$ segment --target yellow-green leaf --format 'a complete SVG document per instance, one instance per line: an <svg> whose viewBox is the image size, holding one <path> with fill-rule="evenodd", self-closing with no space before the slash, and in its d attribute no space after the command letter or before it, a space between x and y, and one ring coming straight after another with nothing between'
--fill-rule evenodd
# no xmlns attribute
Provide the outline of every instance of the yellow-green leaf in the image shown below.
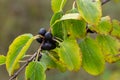
<svg viewBox="0 0 120 80"><path fill-rule="evenodd" d="M71 13L63 15L61 19L59 20L68 20L68 19L81 20L82 19L79 13Z"/></svg>
<svg viewBox="0 0 120 80"><path fill-rule="evenodd" d="M25 74L26 80L46 80L46 74L45 76L46 67L43 63L39 62L30 62L28 66L26 67Z"/></svg>
<svg viewBox="0 0 120 80"><path fill-rule="evenodd" d="M111 33L111 35L116 37L119 38L120 38L120 22L116 20L113 20L112 23L113 29Z"/></svg>
<svg viewBox="0 0 120 80"><path fill-rule="evenodd" d="M15 70L19 68L19 63L20 59L22 59L24 55L30 46L31 44L34 39L33 35L31 34L25 34L18 36L11 44L9 47L9 48L6 59L6 67L9 74L10 75L12 75L13 74Z"/></svg>
<svg viewBox="0 0 120 80"><path fill-rule="evenodd" d="M104 16L106 17L102 17L101 20L97 26L91 26L89 27L90 29L95 31L100 34L109 34L110 33L112 29L112 25L111 20L109 16Z"/></svg>
<svg viewBox="0 0 120 80"><path fill-rule="evenodd" d="M76 71L80 69L81 64L82 60L81 52L78 45L76 40L71 38L69 38L65 40L60 44L60 50L59 48L60 53L59 51L60 62L61 60L64 64L65 62L65 64L69 71L70 70L71 71L72 70Z"/></svg>
<svg viewBox="0 0 120 80"><path fill-rule="evenodd" d="M68 28L67 29L69 35L74 37L77 38L83 38L86 34L86 22L83 20L75 20L72 19L64 21L64 25Z"/></svg>
<svg viewBox="0 0 120 80"><path fill-rule="evenodd" d="M101 4L100 0L76 0L78 9L81 15L85 20L87 22L94 25L98 24L98 22L99 22L102 15Z"/></svg>
<svg viewBox="0 0 120 80"><path fill-rule="evenodd" d="M67 0L51 0L51 4L53 12L55 13L61 11L62 11L62 9L64 6Z"/></svg>
<svg viewBox="0 0 120 80"><path fill-rule="evenodd" d="M50 22L50 26L51 26L58 20L63 16L63 12L61 10L60 12L54 13L54 15L52 17Z"/></svg>
<svg viewBox="0 0 120 80"><path fill-rule="evenodd" d="M5 64L6 60L6 57L4 55L0 55L0 65L1 65Z"/></svg>
<svg viewBox="0 0 120 80"><path fill-rule="evenodd" d="M85 36L86 32L86 22L81 18L79 13L68 13L70 14L66 14L63 16L58 20L51 26L51 30L54 36L55 36L61 39L65 39L68 34L69 34L77 38L80 38Z"/></svg>
<svg viewBox="0 0 120 80"><path fill-rule="evenodd" d="M80 42L80 48L82 52L82 66L85 70L86 71L90 74L93 75L98 75L103 72L105 63L104 58L102 54L102 52L96 41L91 38L86 38Z"/></svg>
<svg viewBox="0 0 120 80"><path fill-rule="evenodd" d="M56 52L52 51L49 53L44 53L43 52L42 57L40 61L41 62L43 62L47 67L47 68L51 69L56 68L60 70L61 71L65 71L66 69L65 65L60 61L58 61L60 60L53 56L58 56Z"/></svg>
<svg viewBox="0 0 120 80"><path fill-rule="evenodd" d="M110 63L116 62L116 61L120 60L120 56L119 58L120 52L119 53L120 47L120 42L115 38L109 35L98 35L97 38L98 39L96 39L100 46L102 50L102 52L106 61Z"/></svg>

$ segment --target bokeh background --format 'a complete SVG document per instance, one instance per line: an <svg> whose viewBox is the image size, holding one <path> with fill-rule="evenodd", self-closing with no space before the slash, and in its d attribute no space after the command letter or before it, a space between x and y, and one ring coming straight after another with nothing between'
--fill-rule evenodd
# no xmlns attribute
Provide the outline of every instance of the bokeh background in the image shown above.
<svg viewBox="0 0 120 80"><path fill-rule="evenodd" d="M35 36L41 27L45 27L47 30L49 26L49 22L53 14L52 9L51 11L50 1L52 0L0 0L0 55L2 54L6 55L7 51L8 51L8 47L10 44L14 39L16 37L21 34L28 33L33 33ZM57 70L50 70L46 72L47 74L47 80L120 80L120 62L116 62L118 63L110 64L106 63L106 67L104 72L101 75L97 76L92 76L90 75L81 68L80 71L76 72L68 72L62 73ZM110 2L102 6L103 8L103 16L109 15L112 19L116 19L120 20L120 2L115 2L112 0ZM8 80L8 73L7 73L4 65L2 66L0 66L0 80ZM34 42L28 52L29 53L34 53L34 51L38 48L39 44L36 42ZM66 5L64 10L72 9L71 8L71 7L73 0L68 0L68 2ZM24 73L23 71L20 75L18 80L24 80Z"/></svg>

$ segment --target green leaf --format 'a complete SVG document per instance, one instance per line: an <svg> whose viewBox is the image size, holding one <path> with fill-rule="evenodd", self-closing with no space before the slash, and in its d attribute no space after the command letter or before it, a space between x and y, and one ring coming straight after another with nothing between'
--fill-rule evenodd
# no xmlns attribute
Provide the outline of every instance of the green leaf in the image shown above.
<svg viewBox="0 0 120 80"><path fill-rule="evenodd" d="M97 26L90 26L90 28L100 34L109 34L110 33L112 29L112 25L111 20L109 16L104 16L106 17L102 17L101 20Z"/></svg>
<svg viewBox="0 0 120 80"><path fill-rule="evenodd" d="M70 14L66 14L64 15L51 26L51 30L54 36L60 38L61 39L65 39L66 38L68 34L70 34L77 38L80 38L85 36L86 32L86 22L82 19L81 18L79 13L68 13Z"/></svg>
<svg viewBox="0 0 120 80"><path fill-rule="evenodd" d="M51 27L51 31L53 35L54 36L59 38L62 39L64 38L64 33L62 25L64 23L62 21L58 21L53 25Z"/></svg>
<svg viewBox="0 0 120 80"><path fill-rule="evenodd" d="M72 36L76 38L81 38L85 36L86 34L86 22L83 20L68 20L64 21L64 23L65 27L66 26L70 36Z"/></svg>
<svg viewBox="0 0 120 80"><path fill-rule="evenodd" d="M5 64L6 60L6 57L4 55L0 55L0 65L1 65Z"/></svg>
<svg viewBox="0 0 120 80"><path fill-rule="evenodd" d="M58 52L53 51L49 53L44 53L43 52L42 57L40 61L41 62L43 62L47 67L48 68L52 69L55 68L59 69L60 71L64 72L66 69L65 65L60 61L58 61L60 60L53 56L58 56L57 53Z"/></svg>
<svg viewBox="0 0 120 80"><path fill-rule="evenodd" d="M120 38L120 22L116 20L113 20L112 23L113 29L111 33L111 35L116 37L119 38Z"/></svg>
<svg viewBox="0 0 120 80"><path fill-rule="evenodd" d="M10 44L9 48L6 59L6 66L7 70L9 73L9 75L12 75L13 74L15 70L19 68L19 63L20 59L22 59L24 55L30 46L32 42L34 39L33 35L31 34L24 34L19 36L11 43L11 46Z"/></svg>
<svg viewBox="0 0 120 80"><path fill-rule="evenodd" d="M46 80L46 74L45 76L46 67L43 63L37 62L30 62L28 66L26 67L25 74L26 80Z"/></svg>
<svg viewBox="0 0 120 80"><path fill-rule="evenodd" d="M80 42L80 48L82 52L82 58L83 62L82 60L82 66L85 70L86 71L90 74L95 75L99 75L101 73L103 73L101 72L105 69L104 68L105 63L104 58L102 54L101 50L96 41L91 38L86 38Z"/></svg>
<svg viewBox="0 0 120 80"><path fill-rule="evenodd" d="M68 14L69 13L79 13L77 9L78 8L73 7L75 8L71 8L73 9L67 11L66 13Z"/></svg>
<svg viewBox="0 0 120 80"><path fill-rule="evenodd" d="M97 41L99 44L101 48L106 61L110 63L116 62L116 61L120 60L119 54L120 56L119 48L120 50L120 42L115 38L111 36L107 35L98 35L97 37Z"/></svg>
<svg viewBox="0 0 120 80"><path fill-rule="evenodd" d="M63 12L61 10L60 12L54 13L54 15L52 17L50 22L50 26L51 26L58 20L63 16Z"/></svg>
<svg viewBox="0 0 120 80"><path fill-rule="evenodd" d="M63 15L61 19L59 20L68 20L68 19L81 20L82 19L79 13L71 13Z"/></svg>
<svg viewBox="0 0 120 80"><path fill-rule="evenodd" d="M62 9L64 6L67 0L51 0L51 4L53 12L55 13L61 11L62 11Z"/></svg>
<svg viewBox="0 0 120 80"><path fill-rule="evenodd" d="M59 52L60 50L59 54L60 60L61 61L66 64L66 67L69 68L67 69L71 71L72 70L76 71L80 69L81 63L82 61L81 52L78 45L76 40L71 38L65 40L61 43L60 44Z"/></svg>
<svg viewBox="0 0 120 80"><path fill-rule="evenodd" d="M77 6L79 11L81 15L85 20L87 22L94 25L98 24L99 21L102 15L101 4L100 0L93 0L95 1L91 0L76 0L77 2Z"/></svg>

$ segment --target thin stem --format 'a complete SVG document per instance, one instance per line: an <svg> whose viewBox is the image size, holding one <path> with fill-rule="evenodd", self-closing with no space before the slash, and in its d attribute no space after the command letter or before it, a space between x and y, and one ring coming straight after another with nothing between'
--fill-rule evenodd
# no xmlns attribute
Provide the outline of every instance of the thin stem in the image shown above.
<svg viewBox="0 0 120 80"><path fill-rule="evenodd" d="M72 9L75 9L75 6L76 2L74 0L72 7Z"/></svg>
<svg viewBox="0 0 120 80"><path fill-rule="evenodd" d="M13 76L11 76L9 80L14 80L23 69L35 58L38 54L38 51L40 56L41 54L40 55L41 47L43 43L42 43L37 51L26 61L26 63L22 66L21 67Z"/></svg>
<svg viewBox="0 0 120 80"><path fill-rule="evenodd" d="M64 4L64 0L62 0L60 7L60 11L62 11L62 8Z"/></svg>
<svg viewBox="0 0 120 80"><path fill-rule="evenodd" d="M18 75L29 63L30 62L36 57L37 53L36 51L33 56L29 58L23 66L12 76L11 76L9 80L11 80L15 79Z"/></svg>
<svg viewBox="0 0 120 80"><path fill-rule="evenodd" d="M24 58L33 56L31 55L25 55Z"/></svg>

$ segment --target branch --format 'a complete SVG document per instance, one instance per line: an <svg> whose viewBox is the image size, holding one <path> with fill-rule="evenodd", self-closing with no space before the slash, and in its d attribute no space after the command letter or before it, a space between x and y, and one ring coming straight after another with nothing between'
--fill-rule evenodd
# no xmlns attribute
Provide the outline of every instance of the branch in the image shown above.
<svg viewBox="0 0 120 80"><path fill-rule="evenodd" d="M15 73L13 73L15 74L8 79L10 80L14 80L18 75L30 62L39 54L39 56L43 56L40 54L41 49L41 46L43 43L40 45L40 48L31 56L21 68Z"/></svg>
<svg viewBox="0 0 120 80"><path fill-rule="evenodd" d="M33 56L29 58L23 66L12 76L11 76L9 80L11 80L15 79L18 75L29 63L30 62L36 57L37 53L36 51Z"/></svg>
<svg viewBox="0 0 120 80"><path fill-rule="evenodd" d="M102 5L103 5L110 1L111 0L102 0Z"/></svg>

